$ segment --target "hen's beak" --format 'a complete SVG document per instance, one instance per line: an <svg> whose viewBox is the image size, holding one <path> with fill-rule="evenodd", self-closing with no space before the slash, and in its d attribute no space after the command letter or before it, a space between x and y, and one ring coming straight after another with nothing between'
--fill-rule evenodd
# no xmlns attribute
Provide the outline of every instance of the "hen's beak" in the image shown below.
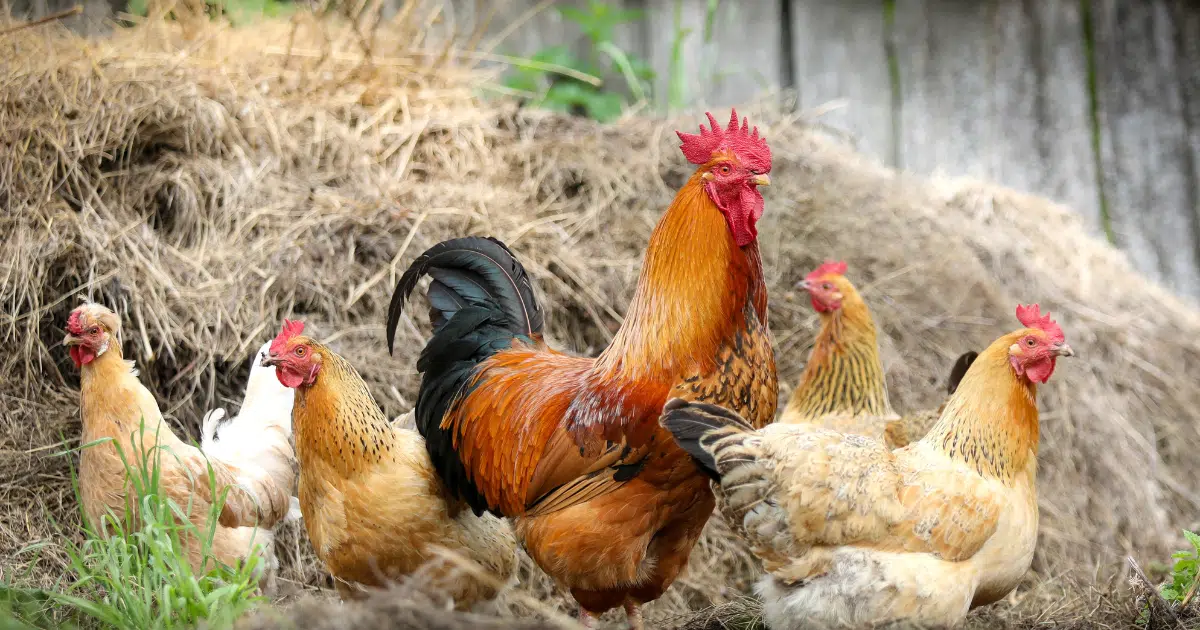
<svg viewBox="0 0 1200 630"><path fill-rule="evenodd" d="M794 285L794 288L807 291L811 288L811 286L808 280L801 280Z"/></svg>
<svg viewBox="0 0 1200 630"><path fill-rule="evenodd" d="M69 332L68 332L65 337L63 341L63 345L69 347L73 346L82 345L85 341L80 337L78 337Z"/></svg>
<svg viewBox="0 0 1200 630"><path fill-rule="evenodd" d="M1060 344L1056 344L1053 348L1055 355L1063 357L1074 357L1075 354L1072 348L1064 342Z"/></svg>
<svg viewBox="0 0 1200 630"><path fill-rule="evenodd" d="M279 363L278 357L271 354L268 352L263 354L260 362L261 366L266 367L270 367L275 366Z"/></svg>
<svg viewBox="0 0 1200 630"><path fill-rule="evenodd" d="M770 179L768 175L764 174L759 174L753 176L749 182L757 186L770 186Z"/></svg>

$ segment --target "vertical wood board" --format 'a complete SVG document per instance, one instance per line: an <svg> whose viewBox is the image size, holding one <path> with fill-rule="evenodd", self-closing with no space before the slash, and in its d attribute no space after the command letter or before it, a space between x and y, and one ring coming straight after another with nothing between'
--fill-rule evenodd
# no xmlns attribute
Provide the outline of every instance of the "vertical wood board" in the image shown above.
<svg viewBox="0 0 1200 630"><path fill-rule="evenodd" d="M1137 267L1175 289L1190 295L1200 295L1200 261L1197 256L1196 181L1190 164L1194 156L1186 120L1179 72L1196 73L1196 69L1179 69L1181 33L1168 1L1123 2L1107 0L1095 2L1093 19L1099 116L1101 121L1101 158L1104 190L1117 243L1128 252Z"/></svg>
<svg viewBox="0 0 1200 630"><path fill-rule="evenodd" d="M682 74L685 78L685 106L725 107L750 101L764 90L780 88L784 80L783 30L781 24L782 0L760 0L753 2L721 1L712 24L710 41L705 42L705 26L708 0L647 0L646 5L647 39L647 58L658 74L654 89L665 97L669 92L673 48L679 31L690 30L681 43ZM675 18L677 4L681 19L677 29Z"/></svg>
<svg viewBox="0 0 1200 630"><path fill-rule="evenodd" d="M815 108L839 99L847 101L842 107L822 115L819 121L847 133L854 138L859 149L889 164L894 163L896 151L893 122L893 93L885 39L884 7L880 0L850 0L834 3L817 0L788 0L790 4L792 63L794 84L802 110Z"/></svg>

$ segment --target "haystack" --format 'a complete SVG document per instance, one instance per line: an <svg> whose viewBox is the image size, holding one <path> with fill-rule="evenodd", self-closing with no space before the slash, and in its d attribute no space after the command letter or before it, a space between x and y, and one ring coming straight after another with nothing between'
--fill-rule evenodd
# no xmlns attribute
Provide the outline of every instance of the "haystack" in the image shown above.
<svg viewBox="0 0 1200 630"><path fill-rule="evenodd" d="M127 323L124 347L177 430L194 437L206 409L237 404L253 350L287 317L298 319L358 367L391 417L409 410L418 383L413 364L429 328L420 318L402 322L396 355L388 357L383 339L384 311L399 271L425 248L447 237L489 233L511 244L537 282L553 345L592 356L610 341L631 295L649 231L691 169L679 155L673 129L694 129L702 117L695 113L667 120L631 116L609 127L524 109L488 90L496 75L426 35L427 7L417 7L369 32L304 16L238 30L204 24L155 21L90 42L47 26L0 37L0 319L0 501L0 579L46 584L65 567L60 552L21 553L25 545L70 533L77 517L64 450L78 444L77 375L58 343L66 313L85 297L114 306ZM760 230L784 397L801 371L817 320L790 286L825 257L844 258L879 321L890 390L900 410L935 405L951 360L1015 327L1014 305L1035 300L1055 314L1080 358L1064 361L1043 392L1040 468L1041 537L1028 592L993 610L1030 610L1025 595L1052 592L1066 579L1105 584L1129 553L1144 563L1167 557L1181 527L1196 527L1200 496L1193 483L1200 455L1200 312L1135 272L1121 254L1089 236L1070 209L980 181L920 178L890 171L809 124L785 102L745 108L771 142L776 160ZM656 627L681 623L693 611L739 599L757 574L756 563L715 517L683 577L647 614ZM301 533L286 540L284 579L305 592L326 584ZM526 565L521 592L570 611L545 577ZM528 611L518 596L499 607L504 616Z"/></svg>

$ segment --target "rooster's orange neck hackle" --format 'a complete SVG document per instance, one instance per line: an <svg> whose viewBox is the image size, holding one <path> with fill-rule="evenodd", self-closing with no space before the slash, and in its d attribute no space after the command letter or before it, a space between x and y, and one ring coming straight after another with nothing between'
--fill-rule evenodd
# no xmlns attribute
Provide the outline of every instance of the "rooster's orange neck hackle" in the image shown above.
<svg viewBox="0 0 1200 630"><path fill-rule="evenodd" d="M672 381L678 373L697 367L710 368L721 342L747 326L746 317L757 317L765 327L767 295L757 239L756 222L763 212L763 200L755 185L765 181L771 166L770 150L763 139L733 112L729 125L723 130L709 114L710 130L701 125L701 134L679 134L685 156L699 167L677 194L650 237L637 287L623 323L612 343L599 358L597 369L638 379Z"/></svg>
<svg viewBox="0 0 1200 630"><path fill-rule="evenodd" d="M885 375L879 354L876 328L867 305L852 284L842 275L846 269L845 263L826 263L805 278L808 283L830 283L839 299L836 305L819 308L821 327L814 341L814 346L797 387L784 413L795 418L814 420L829 414L844 413L886 416L893 414L887 391ZM814 295L814 306L819 305L818 298Z"/></svg>

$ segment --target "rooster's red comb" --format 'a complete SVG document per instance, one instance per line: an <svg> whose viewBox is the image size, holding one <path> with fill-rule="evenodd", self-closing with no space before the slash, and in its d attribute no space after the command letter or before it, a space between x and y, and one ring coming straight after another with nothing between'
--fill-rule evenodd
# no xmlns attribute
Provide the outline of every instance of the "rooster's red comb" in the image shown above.
<svg viewBox="0 0 1200 630"><path fill-rule="evenodd" d="M706 164L718 150L727 150L732 152L750 169L763 173L769 172L771 168L771 151L764 138L760 137L756 126L751 129L747 119L743 118L739 126L736 110L733 110L728 126L723 130L711 113L706 113L711 129L700 124L700 134L688 134L678 131L676 132L682 142L681 150L688 161L698 165Z"/></svg>
<svg viewBox="0 0 1200 630"><path fill-rule="evenodd" d="M272 341L269 351L273 354L278 354L282 352L286 346L287 342L294 337L299 335L304 331L304 322L285 319L280 334Z"/></svg>
<svg viewBox="0 0 1200 630"><path fill-rule="evenodd" d="M847 263L843 261L826 261L806 276L806 280L813 281L828 275L837 275L844 276L848 269Z"/></svg>
<svg viewBox="0 0 1200 630"><path fill-rule="evenodd" d="M1035 328L1043 331L1053 342L1060 343L1065 341L1065 336L1059 325L1050 318L1050 312L1042 316L1039 304L1025 305L1018 304L1016 308L1016 315L1021 324L1029 328Z"/></svg>

